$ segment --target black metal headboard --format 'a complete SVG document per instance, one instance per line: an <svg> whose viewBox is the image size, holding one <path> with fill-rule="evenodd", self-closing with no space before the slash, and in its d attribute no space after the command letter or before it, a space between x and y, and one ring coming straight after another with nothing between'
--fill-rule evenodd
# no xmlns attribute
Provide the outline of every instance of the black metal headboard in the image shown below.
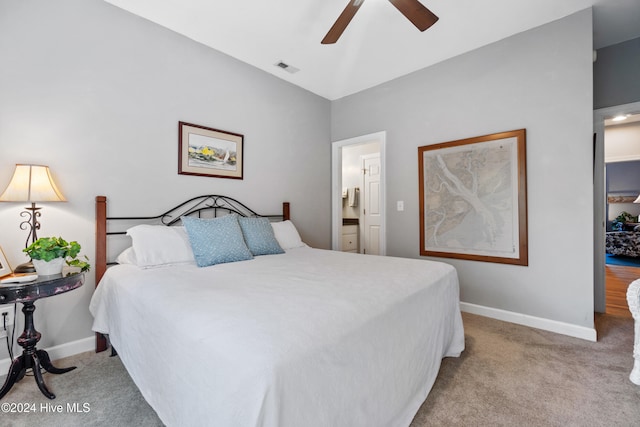
<svg viewBox="0 0 640 427"><path fill-rule="evenodd" d="M283 207L283 213L275 215L263 215L259 214L242 203L230 197L219 195L202 195L188 200L159 215L151 216L112 217L108 216L105 218L108 223L105 233L106 236L122 235L126 234L126 229L139 223L152 224L150 223L162 224L167 226L178 225L181 221L181 217L186 216L195 216L201 218L206 217L213 218L228 214L236 214L245 217L264 217L274 220L280 221L288 218L288 213ZM107 261L107 265L111 265L116 263ZM120 224L120 229L116 224Z"/></svg>
<svg viewBox="0 0 640 427"><path fill-rule="evenodd" d="M244 217L264 217L277 220L283 220L285 213L274 215L262 215L257 213L242 203L230 197L218 195L203 195L188 200L159 215L143 217L106 217L106 221L143 221L147 222L156 220L160 223L169 226L179 223L182 216L193 216L202 217L208 214L212 217L216 217L221 216L220 213L227 214L234 213ZM107 232L107 235L116 234L121 234L121 232Z"/></svg>

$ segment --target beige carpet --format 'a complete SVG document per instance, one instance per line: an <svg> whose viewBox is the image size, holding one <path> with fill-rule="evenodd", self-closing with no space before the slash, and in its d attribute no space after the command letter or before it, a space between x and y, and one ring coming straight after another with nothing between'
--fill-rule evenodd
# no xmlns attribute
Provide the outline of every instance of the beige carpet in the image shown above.
<svg viewBox="0 0 640 427"><path fill-rule="evenodd" d="M594 343L463 313L467 348L461 358L446 358L433 388L410 427L434 426L640 426L640 388L629 381L628 376L632 366L633 324L631 319L600 315L597 320L598 342ZM79 369L62 375L44 374L50 389L59 396L51 402L39 392L32 377L25 377L0 402L26 403L35 406L35 413L0 413L0 425L9 427L38 426L128 426L144 427L163 426L154 412L146 403L117 358L109 358L107 353L96 354L89 352L54 362L61 367L76 365ZM51 412L48 405L62 405L62 413ZM79 412L69 411L68 405L78 408Z"/></svg>
<svg viewBox="0 0 640 427"><path fill-rule="evenodd" d="M633 319L598 315L596 321L599 342L595 343L473 315L463 314L467 349L460 358L448 358L444 360L434 387L412 423L412 427L429 426L640 426L640 388L629 381L628 377L633 365Z"/></svg>

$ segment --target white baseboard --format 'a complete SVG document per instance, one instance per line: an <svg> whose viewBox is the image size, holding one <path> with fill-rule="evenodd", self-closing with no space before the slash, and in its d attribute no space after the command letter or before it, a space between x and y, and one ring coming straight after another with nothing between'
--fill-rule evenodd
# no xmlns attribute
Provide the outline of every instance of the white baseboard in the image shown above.
<svg viewBox="0 0 640 427"><path fill-rule="evenodd" d="M595 328L590 328L571 324L527 315L479 305L460 302L461 311L522 325L561 334L594 342L598 340Z"/></svg>
<svg viewBox="0 0 640 427"><path fill-rule="evenodd" d="M62 358L71 356L88 351L95 350L95 335L87 338L44 349L49 355L52 361ZM0 376L8 374L12 360L7 358L0 360ZM22 347L15 345L14 348L14 356L22 354Z"/></svg>

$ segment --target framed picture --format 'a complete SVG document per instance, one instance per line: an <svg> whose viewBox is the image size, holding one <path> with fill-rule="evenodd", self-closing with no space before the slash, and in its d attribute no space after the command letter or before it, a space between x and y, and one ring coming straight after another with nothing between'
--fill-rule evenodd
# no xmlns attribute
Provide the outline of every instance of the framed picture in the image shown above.
<svg viewBox="0 0 640 427"><path fill-rule="evenodd" d="M630 192L626 194L624 193L611 193L607 194L607 203L611 204L612 203L634 203L638 198L637 192Z"/></svg>
<svg viewBox="0 0 640 427"><path fill-rule="evenodd" d="M179 122L179 161L178 174L217 177L235 179L243 179L243 135L183 122Z"/></svg>
<svg viewBox="0 0 640 427"><path fill-rule="evenodd" d="M528 266L526 167L526 129L511 131L426 146L418 147L420 219L420 255L433 256Z"/></svg>
<svg viewBox="0 0 640 427"><path fill-rule="evenodd" d="M1 247L0 248L0 278L8 275L12 273L12 271L7 260L5 255Z"/></svg>

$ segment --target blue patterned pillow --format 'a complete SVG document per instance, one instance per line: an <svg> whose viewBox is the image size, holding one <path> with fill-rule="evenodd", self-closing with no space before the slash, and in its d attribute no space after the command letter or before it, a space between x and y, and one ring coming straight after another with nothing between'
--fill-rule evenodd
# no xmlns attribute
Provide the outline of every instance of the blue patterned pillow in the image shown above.
<svg viewBox="0 0 640 427"><path fill-rule="evenodd" d="M239 217L238 219L246 244L251 252L254 256L285 253L276 239L274 232L270 222L267 218L253 218Z"/></svg>
<svg viewBox="0 0 640 427"><path fill-rule="evenodd" d="M207 219L203 219L191 217L183 217L181 218L187 232L197 265L203 267L223 263L233 262L251 259L254 258L245 244L240 226L236 215L227 215L219 218Z"/></svg>

